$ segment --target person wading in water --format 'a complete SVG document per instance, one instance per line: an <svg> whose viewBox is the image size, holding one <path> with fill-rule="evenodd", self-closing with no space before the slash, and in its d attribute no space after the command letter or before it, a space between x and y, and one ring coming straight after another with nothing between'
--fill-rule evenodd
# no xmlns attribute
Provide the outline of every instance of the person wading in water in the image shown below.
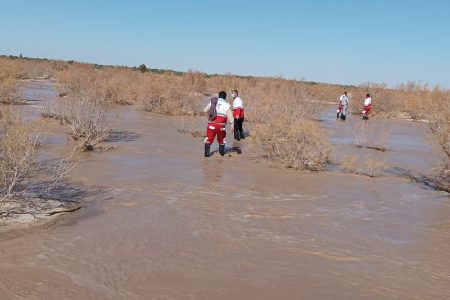
<svg viewBox="0 0 450 300"><path fill-rule="evenodd" d="M245 139L243 128L244 116L244 105L242 99L238 96L238 92L237 90L233 90L231 94L231 95L233 99L233 106L234 126L235 130L234 131L234 138L239 141L241 139Z"/></svg>
<svg viewBox="0 0 450 300"><path fill-rule="evenodd" d="M343 94L341 97L340 97L338 106L337 115L337 120L340 117L341 120L345 121L346 119L346 114L349 102L349 99L345 90Z"/></svg>
<svg viewBox="0 0 450 300"><path fill-rule="evenodd" d="M372 106L371 104L372 100L369 93L368 95L367 93L366 97L363 102L364 102L364 107L362 113L362 119L364 120L368 120L368 114L370 113Z"/></svg>
<svg viewBox="0 0 450 300"><path fill-rule="evenodd" d="M205 157L209 157L211 155L210 148L216 136L219 146L219 152L222 157L225 153L226 133L226 124L229 123L234 131L234 120L230 104L225 101L227 95L225 91L220 91L217 98L212 98L205 108L204 107L204 112L208 112L208 123L205 142Z"/></svg>

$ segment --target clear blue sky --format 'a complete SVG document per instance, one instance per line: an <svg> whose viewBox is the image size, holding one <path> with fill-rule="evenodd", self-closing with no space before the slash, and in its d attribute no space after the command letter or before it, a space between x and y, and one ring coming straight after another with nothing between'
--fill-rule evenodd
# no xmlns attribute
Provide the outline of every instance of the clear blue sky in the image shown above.
<svg viewBox="0 0 450 300"><path fill-rule="evenodd" d="M370 81L392 85L410 80L450 87L450 1L386 0L298 1L280 0L276 1L220 0L113 1L87 0L68 1L0 0L0 53L83 61L103 64L128 65L132 66L144 63L150 67L180 70L195 69L210 73L232 73L246 75L280 76L315 81L348 84L357 84Z"/></svg>

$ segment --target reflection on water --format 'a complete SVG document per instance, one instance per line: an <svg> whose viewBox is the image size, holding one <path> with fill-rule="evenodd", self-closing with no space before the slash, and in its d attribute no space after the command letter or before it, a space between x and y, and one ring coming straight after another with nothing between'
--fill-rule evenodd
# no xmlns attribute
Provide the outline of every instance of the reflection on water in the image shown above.
<svg viewBox="0 0 450 300"><path fill-rule="evenodd" d="M226 161L222 159L213 159L213 157L209 158L211 159L205 159L202 165L203 169L203 186L207 188L209 187L213 187L221 184L221 179L223 178L224 174L224 164L226 164Z"/></svg>

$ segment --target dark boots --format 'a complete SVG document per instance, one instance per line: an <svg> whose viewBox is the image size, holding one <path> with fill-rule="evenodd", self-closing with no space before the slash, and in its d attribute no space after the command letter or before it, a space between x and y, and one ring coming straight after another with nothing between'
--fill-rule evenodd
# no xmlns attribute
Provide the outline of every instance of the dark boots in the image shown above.
<svg viewBox="0 0 450 300"><path fill-rule="evenodd" d="M240 137L241 139L245 139L244 131L241 129L239 133L240 133Z"/></svg>
<svg viewBox="0 0 450 300"><path fill-rule="evenodd" d="M234 122L234 139L238 140L239 141L241 139L245 139L245 137L243 129L243 118L236 119L235 117Z"/></svg>
<svg viewBox="0 0 450 300"><path fill-rule="evenodd" d="M338 111L337 115L337 119L339 119L339 115L340 113Z"/></svg>
<svg viewBox="0 0 450 300"><path fill-rule="evenodd" d="M221 156L224 156L225 152L225 145L219 145L219 152Z"/></svg>
<svg viewBox="0 0 450 300"><path fill-rule="evenodd" d="M240 134L240 119L234 118L234 139L238 141L241 139Z"/></svg>
<svg viewBox="0 0 450 300"><path fill-rule="evenodd" d="M341 120L344 121L346 120L346 115L342 114L341 116Z"/></svg>
<svg viewBox="0 0 450 300"><path fill-rule="evenodd" d="M235 129L234 132L234 139L238 141L240 141L241 138L243 138L245 137L242 137L241 132L237 129Z"/></svg>
<svg viewBox="0 0 450 300"><path fill-rule="evenodd" d="M206 144L205 142L205 157L210 157L210 149L211 145L210 144Z"/></svg>
<svg viewBox="0 0 450 300"><path fill-rule="evenodd" d="M211 154L210 150L211 146L210 144L205 144L205 151L204 153L205 157L210 157L211 155ZM219 145L219 152L221 156L224 156L225 154L225 145Z"/></svg>

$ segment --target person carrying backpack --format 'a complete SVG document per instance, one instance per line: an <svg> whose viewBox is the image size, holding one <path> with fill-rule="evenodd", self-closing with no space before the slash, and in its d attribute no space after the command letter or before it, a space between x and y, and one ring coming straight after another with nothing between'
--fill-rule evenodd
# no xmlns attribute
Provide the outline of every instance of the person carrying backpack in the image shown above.
<svg viewBox="0 0 450 300"><path fill-rule="evenodd" d="M348 107L349 101L349 99L345 90L343 94L340 98L337 112L337 120L340 117L341 120L345 121L346 119L346 112Z"/></svg>
<svg viewBox="0 0 450 300"><path fill-rule="evenodd" d="M233 102L233 107L232 107L234 119L234 128L235 126L234 134L234 138L239 141L241 139L245 139L243 128L244 114L244 107L242 99L238 96L238 92L237 90L233 90L231 96L232 94Z"/></svg>
<svg viewBox="0 0 450 300"><path fill-rule="evenodd" d="M225 153L226 133L226 124L229 123L234 131L234 120L230 104L225 101L227 95L225 91L220 91L217 98L212 98L203 111L208 113L208 123L205 142L205 157L210 157L210 148L216 136L219 144L219 152L222 157Z"/></svg>

